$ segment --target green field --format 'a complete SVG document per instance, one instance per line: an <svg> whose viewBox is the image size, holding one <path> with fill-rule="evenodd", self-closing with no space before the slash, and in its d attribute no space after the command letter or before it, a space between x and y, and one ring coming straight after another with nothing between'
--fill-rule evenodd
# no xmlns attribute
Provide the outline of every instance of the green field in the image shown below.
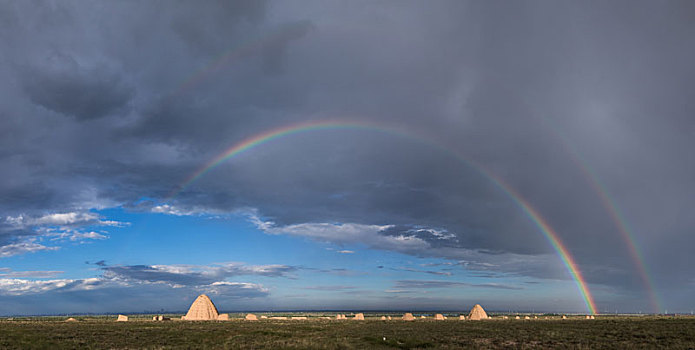
<svg viewBox="0 0 695 350"><path fill-rule="evenodd" d="M410 322L397 320L381 321L369 314L367 321L313 319L307 320L262 320L253 322L236 319L220 322L151 321L144 317L126 322L115 322L115 317L75 317L78 322L65 322L66 317L56 317L0 319L0 348L20 349L35 348L204 348L247 349L260 348L333 349L398 348L402 349L423 348L606 348L614 349L655 348L695 349L695 317L621 317L599 316L595 321L578 318L546 320L542 318L535 320L496 319L483 321L473 321L420 319Z"/></svg>

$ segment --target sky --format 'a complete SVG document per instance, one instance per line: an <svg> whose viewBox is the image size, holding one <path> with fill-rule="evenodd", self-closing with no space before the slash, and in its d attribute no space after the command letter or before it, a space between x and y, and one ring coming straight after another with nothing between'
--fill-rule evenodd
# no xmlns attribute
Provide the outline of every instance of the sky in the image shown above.
<svg viewBox="0 0 695 350"><path fill-rule="evenodd" d="M490 311L692 313L695 293L695 156L695 5L689 1L300 1L5 1L0 1L0 279L0 315L185 311L198 294L207 293L221 311L330 310L427 310L466 311L478 302Z"/></svg>

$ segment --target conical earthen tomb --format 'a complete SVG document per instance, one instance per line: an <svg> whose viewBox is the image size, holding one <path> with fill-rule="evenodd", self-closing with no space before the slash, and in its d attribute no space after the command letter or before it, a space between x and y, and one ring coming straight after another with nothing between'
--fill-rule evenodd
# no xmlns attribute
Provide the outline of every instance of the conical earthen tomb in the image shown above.
<svg viewBox="0 0 695 350"><path fill-rule="evenodd" d="M189 309L185 316L185 320L193 321L198 320L217 320L219 315L218 311L213 303L209 297L203 294L198 296Z"/></svg>
<svg viewBox="0 0 695 350"><path fill-rule="evenodd" d="M476 304L470 311L468 319L473 320L478 320L487 319L488 317L486 313L482 307L478 304Z"/></svg>

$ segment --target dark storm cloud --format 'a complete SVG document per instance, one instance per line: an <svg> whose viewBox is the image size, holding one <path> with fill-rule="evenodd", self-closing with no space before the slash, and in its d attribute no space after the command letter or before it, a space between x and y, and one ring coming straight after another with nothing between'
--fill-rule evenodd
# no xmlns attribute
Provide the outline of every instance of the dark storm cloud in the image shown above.
<svg viewBox="0 0 695 350"><path fill-rule="evenodd" d="M341 244L348 242L418 256L447 258L472 271L550 278L569 278L548 243L521 210L485 176L456 158L471 158L506 181L546 218L558 233L589 282L629 291L643 288L629 250L586 173L594 173L626 219L659 288L675 296L674 305L687 305L683 291L691 291L695 218L686 208L695 207L695 159L686 152L695 147L692 94L695 89L693 5L688 2L462 2L307 2L300 4L253 1L108 2L27 2L0 3L0 93L6 102L0 106L0 209L4 217L30 217L116 206L172 213L233 213L253 207L261 221L274 223L267 233L300 235ZM454 156L427 142L371 131L328 131L290 136L237 157L205 175L172 199L165 198L190 175L234 143L271 128L313 120L342 118L395 127L445 146ZM39 249L36 230L0 228L0 243L8 254ZM122 271L147 279L177 279L162 272L134 268ZM208 281L206 276L193 273L185 283Z"/></svg>
<svg viewBox="0 0 695 350"><path fill-rule="evenodd" d="M32 102L49 110L68 116L72 116L80 120L85 120L98 118L111 114L124 107L133 95L132 89L125 86L116 72L109 72L106 68L100 67L88 70L82 67L71 57L65 55L57 54L48 58L42 67L25 67L22 75L24 90Z"/></svg>

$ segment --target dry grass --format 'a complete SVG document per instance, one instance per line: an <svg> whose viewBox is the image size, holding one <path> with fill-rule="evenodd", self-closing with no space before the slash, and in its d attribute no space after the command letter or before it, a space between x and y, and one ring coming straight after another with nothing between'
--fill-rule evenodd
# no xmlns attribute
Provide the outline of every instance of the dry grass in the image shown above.
<svg viewBox="0 0 695 350"><path fill-rule="evenodd" d="M417 320L413 322L397 321L382 321L368 316L368 321L336 320L273 321L265 320L252 322L239 320L220 322L187 322L177 321L163 322L143 321L115 322L115 317L76 317L80 322L64 322L64 318L30 318L18 320L0 320L0 348L157 348L213 348L236 349L282 348L287 349L339 349L394 348L398 349L435 348L447 349L464 348L658 348L664 347L682 349L695 348L695 318L635 317L607 317L594 320L509 320L463 321L451 319L445 321Z"/></svg>

